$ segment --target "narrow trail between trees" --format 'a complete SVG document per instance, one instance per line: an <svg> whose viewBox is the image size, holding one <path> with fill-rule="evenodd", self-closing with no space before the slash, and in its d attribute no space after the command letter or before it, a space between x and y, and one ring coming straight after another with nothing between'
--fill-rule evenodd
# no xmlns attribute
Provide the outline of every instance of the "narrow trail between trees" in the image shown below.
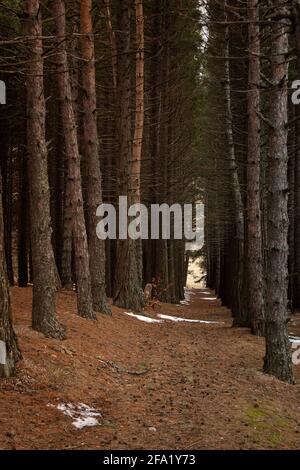
<svg viewBox="0 0 300 470"><path fill-rule="evenodd" d="M187 300L180 305L156 304L142 315L162 322L147 323L113 307L113 318L99 316L97 322L83 320L76 315L76 300L73 292L59 293L58 304L59 317L68 327L67 341L47 339L30 328L32 289L12 288L14 320L23 355L15 378L0 382L0 400L5 406L0 407L0 449L245 449L300 448L300 410L298 404L300 388L300 366L295 366L296 385L291 386L263 374L261 370L264 351L264 339L252 337L248 330L231 328L232 321L230 312L219 303L212 292L202 289L187 291ZM299 331L300 317L296 316L293 322L293 332ZM213 323L184 322L177 319L199 320Z"/></svg>

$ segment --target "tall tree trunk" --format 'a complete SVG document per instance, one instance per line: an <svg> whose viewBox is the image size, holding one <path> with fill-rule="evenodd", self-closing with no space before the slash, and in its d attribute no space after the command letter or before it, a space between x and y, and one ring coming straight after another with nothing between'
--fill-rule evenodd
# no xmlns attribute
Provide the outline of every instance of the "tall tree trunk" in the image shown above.
<svg viewBox="0 0 300 470"><path fill-rule="evenodd" d="M104 169L105 175L105 179L103 179L103 191L106 195L106 203L116 204L115 186L110 183L115 178L116 164L116 150L119 144L116 128L117 123L116 115L116 111L118 80L118 69L117 50L116 35L113 26L113 20L111 11L110 0L105 0L105 12L110 49L111 59L110 57L111 72L107 74L105 83L106 92L103 99L111 113L103 120L102 131L105 136L102 148L105 156L105 165ZM114 285L115 279L114 274L116 261L115 257L116 251L116 240L106 239L106 285L108 297L112 297L114 293Z"/></svg>
<svg viewBox="0 0 300 470"><path fill-rule="evenodd" d="M267 228L266 273L266 351L264 367L265 372L273 375L279 379L289 382L293 382L291 355L287 326L288 260L288 182L287 178L288 160L287 144L288 130L287 126L288 118L288 90L287 86L288 80L288 27L286 19L278 19L272 25L271 47L273 88L270 103L270 115L272 121L269 132L268 168L267 181ZM277 13L282 6L281 0L274 0L273 5Z"/></svg>
<svg viewBox="0 0 300 470"><path fill-rule="evenodd" d="M144 32L144 19L143 0L135 0L135 14L136 36L136 49L135 86L135 122L133 142L132 152L131 173L130 190L132 194L131 198L133 203L137 204L141 204L141 178L142 152L144 133L145 103L144 95L145 89L145 68L144 49L145 45ZM137 264L138 266L139 283L142 288L143 281L142 240L138 239L135 243Z"/></svg>
<svg viewBox="0 0 300 470"><path fill-rule="evenodd" d="M93 319L97 318L93 309L89 260L88 244L85 223L81 179L80 157L78 143L76 122L72 100L72 93L66 46L66 27L65 6L63 0L54 0L54 13L56 24L58 46L57 61L57 76L63 127L64 132L68 171L69 198L71 209L73 229L77 292L77 300L78 314L83 317Z"/></svg>
<svg viewBox="0 0 300 470"><path fill-rule="evenodd" d="M247 177L247 251L248 277L248 310L253 334L263 336L264 332L263 289L263 270L261 224L260 183L260 119L258 114L260 109L260 92L259 88L260 78L260 29L258 24L259 18L259 6L257 0L248 0L249 40L249 81L248 104L248 154Z"/></svg>
<svg viewBox="0 0 300 470"><path fill-rule="evenodd" d="M28 172L25 149L22 147L19 151L19 183L18 216L18 287L27 287L28 283L28 212Z"/></svg>
<svg viewBox="0 0 300 470"><path fill-rule="evenodd" d="M163 2L158 2L159 7L157 13L160 18L157 25L157 33L159 36L159 46L161 50L158 61L155 77L155 87L156 91L155 102L155 106L156 110L155 114L156 134L154 151L155 167L155 179L156 199L155 203L161 204L166 202L167 190L166 184L167 172L167 155L168 149L167 126L169 109L168 108L168 92L169 70L169 41L168 34L166 4ZM157 285L157 292L159 300L167 303L169 295L168 242L164 240L160 233L160 239L155 242L155 277Z"/></svg>
<svg viewBox="0 0 300 470"><path fill-rule="evenodd" d="M288 139L289 154L288 157L288 182L289 192L288 203L289 225L288 243L289 249L288 266L289 278L288 301L291 312L294 313L295 307L295 259L296 255L295 246L295 207L296 209L295 200L295 192L296 180L295 175L296 151L298 139L297 132L297 121L291 127L289 132ZM289 116L294 122L296 118L296 108L293 104L291 99L289 102Z"/></svg>
<svg viewBox="0 0 300 470"><path fill-rule="evenodd" d="M2 179L4 198L3 199L3 208L4 230L6 260L7 274L10 285L14 285L14 278L12 258L12 244L13 222L12 208L13 200L13 181L12 158L11 151L7 137L7 131L3 129L5 133L0 140L4 143L1 153Z"/></svg>
<svg viewBox="0 0 300 470"><path fill-rule="evenodd" d="M132 92L131 65L130 55L131 49L130 19L131 15L131 0L124 0L120 7L119 28L118 73L119 118L119 133L120 151L118 169L118 195L128 195L128 204L130 205L136 202L137 192L132 190L133 175L132 174L132 140L131 109ZM140 272L141 261L140 256L139 243L129 238L126 240L118 240L117 247L117 257L118 263L116 267L115 280L114 303L120 307L133 309L138 311L142 309L144 303Z"/></svg>
<svg viewBox="0 0 300 470"><path fill-rule="evenodd" d="M296 141L295 160L295 220L294 218L295 226L295 277L294 281L295 295L295 307L300 309L300 106L298 105L295 110L295 114L298 119L295 124ZM293 4L294 8L293 11L294 15L295 33L295 40L297 56L297 61L296 65L298 80L300 76L300 0L294 0Z"/></svg>
<svg viewBox="0 0 300 470"><path fill-rule="evenodd" d="M97 119L96 81L95 68L95 57L92 18L92 0L81 0L80 10L81 24L81 38L83 62L82 71L83 97L83 107L84 153L86 174L87 212L87 225L90 261L91 283L92 287L93 305L95 310L107 314L112 314L106 300L105 279L105 241L97 239L96 228L97 223L96 212L97 208L102 202L102 181L99 151L100 147L98 138Z"/></svg>
<svg viewBox="0 0 300 470"><path fill-rule="evenodd" d="M61 267L61 278L62 286L67 289L72 290L73 286L72 265L72 258L73 236L72 206L70 200L70 187L67 176L65 183L64 196L63 226L62 254ZM68 173L68 163L66 160L66 170Z"/></svg>
<svg viewBox="0 0 300 470"><path fill-rule="evenodd" d="M0 174L0 378L14 376L16 362L22 357L19 350L16 336L13 329L8 278L7 277L5 252L4 241L4 226L3 219L2 196L2 184L1 171Z"/></svg>
<svg viewBox="0 0 300 470"><path fill-rule="evenodd" d="M27 67L27 135L29 180L31 225L31 245L34 283L33 288L33 300L32 325L34 329L41 332L50 337L63 338L66 330L58 322L56 318L55 301L57 282L57 273L51 239L52 232L50 214L50 198L47 165L47 149L45 135L45 116L46 112L45 105L43 77L42 19L39 0L25 0L26 33L28 37L28 43L30 54L30 63Z"/></svg>
<svg viewBox="0 0 300 470"><path fill-rule="evenodd" d="M136 62L136 80L135 84L136 88L135 119L135 124L133 145L131 174L132 180L131 184L133 193L133 197L136 203L141 203L141 167L142 149L144 126L144 80L145 82L144 73L144 25L143 4L143 0L135 0L136 22L136 39L137 43Z"/></svg>
<svg viewBox="0 0 300 470"><path fill-rule="evenodd" d="M0 126L1 154L0 155L0 164L2 176L3 194L3 210L4 230L5 250L6 258L7 276L10 284L13 285L14 281L14 276L12 262L12 222L13 224L12 215L12 200L13 194L12 187L13 183L12 162L12 157L9 142L9 135L6 126L1 121Z"/></svg>
<svg viewBox="0 0 300 470"><path fill-rule="evenodd" d="M230 59L229 34L229 26L226 24L225 31L225 91L226 113L226 131L228 146L228 151L229 167L231 176L233 197L234 197L235 213L236 245L237 249L237 290L236 294L237 302L233 312L234 316L234 326L245 327L249 327L249 322L246 314L244 302L244 247L245 241L244 218L244 207L241 192L237 162L236 158L234 141L233 136L233 123L231 97ZM227 9L227 1L225 0L225 9ZM226 12L226 22L228 18Z"/></svg>
<svg viewBox="0 0 300 470"><path fill-rule="evenodd" d="M116 93L117 89L117 53L116 36L114 30L113 31L111 12L110 5L110 1L108 0L104 0L105 4L105 11L107 22L107 27L108 31L111 50L111 54L112 60L111 58L112 69L113 85L114 93Z"/></svg>

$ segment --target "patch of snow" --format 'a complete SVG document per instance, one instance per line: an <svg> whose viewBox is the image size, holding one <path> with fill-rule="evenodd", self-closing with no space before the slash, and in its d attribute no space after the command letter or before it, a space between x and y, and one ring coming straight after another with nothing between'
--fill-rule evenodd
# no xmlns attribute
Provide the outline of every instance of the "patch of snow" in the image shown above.
<svg viewBox="0 0 300 470"><path fill-rule="evenodd" d="M289 337L290 342L294 344L299 344L300 346L300 337L290 336Z"/></svg>
<svg viewBox="0 0 300 470"><path fill-rule="evenodd" d="M184 290L184 300L180 301L180 304L183 305L189 305L192 296L195 295L195 292L185 287Z"/></svg>
<svg viewBox="0 0 300 470"><path fill-rule="evenodd" d="M208 301L212 301L217 300L217 297L202 297L201 300Z"/></svg>
<svg viewBox="0 0 300 470"><path fill-rule="evenodd" d="M85 418L78 418L72 423L77 429L81 429L85 427L93 427L99 425L99 423L97 419L93 417L87 417Z"/></svg>
<svg viewBox="0 0 300 470"><path fill-rule="evenodd" d="M199 323L204 324L223 324L223 322L209 321L199 320L193 319L189 319L173 316L162 314L158 314L158 317L164 320L167 320L177 322Z"/></svg>
<svg viewBox="0 0 300 470"><path fill-rule="evenodd" d="M182 322L190 323L211 324L224 324L224 322L213 321L209 321L193 319L188 319L180 317L162 314L157 315L159 319L154 319L143 315L135 314L131 312L124 312L124 314L137 319L144 322L153 324L162 323L165 321ZM176 305L179 306L181 305Z"/></svg>
<svg viewBox="0 0 300 470"><path fill-rule="evenodd" d="M69 417L73 420L72 425L78 429L82 429L85 427L90 427L100 425L99 420L95 417L101 417L101 413L94 409L83 403L79 403L77 406L71 403L63 404L65 403L59 403L56 408L64 414ZM46 405L50 407L55 407L55 405L50 404Z"/></svg>
<svg viewBox="0 0 300 470"><path fill-rule="evenodd" d="M1 340L0 343L0 363L1 365L5 365L6 363L6 344L5 342Z"/></svg>
<svg viewBox="0 0 300 470"><path fill-rule="evenodd" d="M127 315L135 318L141 321L148 323L162 323L162 320L159 320L144 316L145 315L141 315L135 314L131 312L123 312Z"/></svg>

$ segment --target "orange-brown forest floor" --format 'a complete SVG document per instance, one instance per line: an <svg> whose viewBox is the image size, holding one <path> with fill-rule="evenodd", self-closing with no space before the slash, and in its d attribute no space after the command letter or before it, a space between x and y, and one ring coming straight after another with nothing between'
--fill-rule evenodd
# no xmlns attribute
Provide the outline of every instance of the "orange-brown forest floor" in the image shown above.
<svg viewBox="0 0 300 470"><path fill-rule="evenodd" d="M30 328L31 289L12 288L14 320L23 356L14 379L0 381L0 449L294 449L300 447L300 365L295 367L296 385L288 385L262 373L264 346L263 339L251 336L248 330L231 328L230 312L206 290L193 290L190 303L178 306L158 303L144 314L156 319L159 313L187 318L221 322L212 324L165 321L161 323L145 323L127 315L121 309L113 308L112 318L99 316L97 323L81 319L76 314L76 300L73 292L61 292L58 298L58 311L60 319L68 326L68 337L64 342L45 338ZM75 407L82 402L101 413L97 418L99 425L78 429L72 424L74 420L56 407L69 403ZM300 316L295 316L292 333L300 332Z"/></svg>

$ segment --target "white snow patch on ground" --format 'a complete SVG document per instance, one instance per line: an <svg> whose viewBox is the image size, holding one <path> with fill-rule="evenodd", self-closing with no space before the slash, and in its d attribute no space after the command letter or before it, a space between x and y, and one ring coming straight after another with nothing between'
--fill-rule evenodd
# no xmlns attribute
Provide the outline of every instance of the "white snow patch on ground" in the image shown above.
<svg viewBox="0 0 300 470"><path fill-rule="evenodd" d="M135 314L131 312L124 312L124 314L137 319L144 322L149 323L164 323L164 321L171 321L179 323L180 322L190 323L207 324L224 324L224 322L212 321L200 320L194 319L190 319L174 316L162 314L157 315L159 319L155 319L142 315Z"/></svg>
<svg viewBox="0 0 300 470"><path fill-rule="evenodd" d="M61 403L56 406L52 404L46 405L50 407L55 407L64 414L69 417L73 420L72 425L78 429L82 429L85 427L91 427L95 426L100 425L99 421L98 421L97 417L101 417L101 413L94 409L83 403L80 403L77 405L70 403L65 404Z"/></svg>
<svg viewBox="0 0 300 470"><path fill-rule="evenodd" d="M294 344L299 344L300 346L300 337L290 336L289 337L290 342Z"/></svg>
<svg viewBox="0 0 300 470"><path fill-rule="evenodd" d="M173 316L162 314L158 314L158 317L164 320L167 320L177 322L199 323L204 324L223 324L223 322L209 321L199 320L193 319L189 319Z"/></svg>
<svg viewBox="0 0 300 470"><path fill-rule="evenodd" d="M131 312L123 312L127 315L135 318L141 321L148 323L162 323L162 321L160 320L155 319L141 315L135 314Z"/></svg>
<svg viewBox="0 0 300 470"><path fill-rule="evenodd" d="M180 301L180 304L183 305L189 305L190 301L191 303L192 298L195 294L196 293L187 288L184 288L184 300Z"/></svg>
<svg viewBox="0 0 300 470"><path fill-rule="evenodd" d="M81 429L85 427L93 427L99 425L99 423L97 419L93 417L87 417L85 418L78 418L72 423L77 429Z"/></svg>
<svg viewBox="0 0 300 470"><path fill-rule="evenodd" d="M1 365L5 365L6 363L6 344L5 342L1 340L0 343L0 363Z"/></svg>
<svg viewBox="0 0 300 470"><path fill-rule="evenodd" d="M170 315L160 314L157 315L159 319L155 319L143 315L139 315L131 312L124 312L124 314L132 317L144 322L149 323L163 323L164 321L183 322L189 323L212 324L224 324L224 322L213 321L209 321L193 319L188 319ZM196 295L196 293L186 288L184 293L185 299L175 306L179 307L182 305L189 305L191 300L192 296ZM210 297L206 300L215 300L215 298ZM209 291L210 295L212 293Z"/></svg>

